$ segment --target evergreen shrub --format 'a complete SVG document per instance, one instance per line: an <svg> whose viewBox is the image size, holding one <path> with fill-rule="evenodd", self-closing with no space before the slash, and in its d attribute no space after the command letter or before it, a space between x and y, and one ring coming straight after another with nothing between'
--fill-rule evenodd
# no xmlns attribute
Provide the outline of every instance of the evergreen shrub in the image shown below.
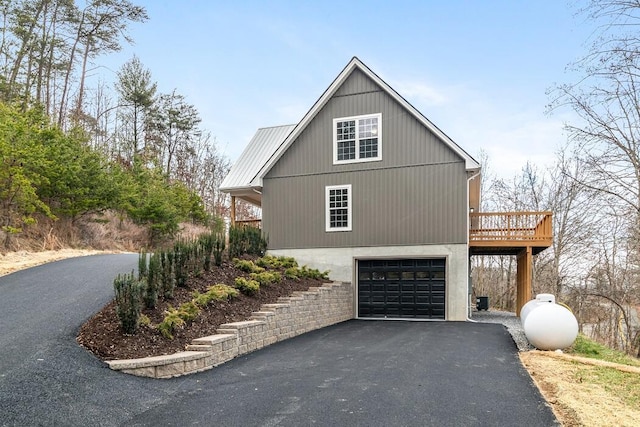
<svg viewBox="0 0 640 427"><path fill-rule="evenodd" d="M265 254L268 244L268 238L264 236L261 230L257 228L249 226L232 226L229 230L229 257L231 258L238 257L245 254L250 255L262 256Z"/></svg>
<svg viewBox="0 0 640 427"><path fill-rule="evenodd" d="M235 287L245 294L250 295L255 293L259 291L260 285L256 280L251 279L247 279L243 277L239 277L235 279Z"/></svg>
<svg viewBox="0 0 640 427"><path fill-rule="evenodd" d="M137 328L141 313L142 307L142 297L144 290L143 282L136 279L132 271L130 274L118 275L114 281L114 286L116 306L116 312L123 330L127 334L134 334Z"/></svg>

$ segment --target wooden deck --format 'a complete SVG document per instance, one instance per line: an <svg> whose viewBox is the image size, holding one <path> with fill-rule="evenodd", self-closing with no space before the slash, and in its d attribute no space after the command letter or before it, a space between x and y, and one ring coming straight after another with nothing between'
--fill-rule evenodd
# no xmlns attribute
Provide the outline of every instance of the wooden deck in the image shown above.
<svg viewBox="0 0 640 427"><path fill-rule="evenodd" d="M506 212L504 213L470 213L469 247L471 255L516 255L526 248L531 248L534 255L551 246L553 238L552 225L552 212Z"/></svg>

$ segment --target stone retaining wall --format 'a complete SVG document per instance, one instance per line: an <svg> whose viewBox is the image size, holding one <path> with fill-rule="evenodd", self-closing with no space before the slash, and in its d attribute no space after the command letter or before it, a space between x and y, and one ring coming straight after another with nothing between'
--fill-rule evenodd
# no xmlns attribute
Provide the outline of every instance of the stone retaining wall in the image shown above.
<svg viewBox="0 0 640 427"><path fill-rule="evenodd" d="M354 318L353 297L353 289L350 283L330 283L319 287L315 287L303 292L295 292L291 297L281 298L274 304L265 304L246 321L223 324L213 335L196 339L184 351L170 355L134 359L106 361L111 369L134 375L157 378L168 378L205 370L219 365L236 357L259 349L274 343L314 330Z"/></svg>

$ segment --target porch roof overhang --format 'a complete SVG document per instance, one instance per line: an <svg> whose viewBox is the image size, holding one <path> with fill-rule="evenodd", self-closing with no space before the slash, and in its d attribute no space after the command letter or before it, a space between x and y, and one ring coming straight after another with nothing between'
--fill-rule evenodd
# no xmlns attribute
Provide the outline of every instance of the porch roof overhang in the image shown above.
<svg viewBox="0 0 640 427"><path fill-rule="evenodd" d="M261 196L262 196L260 187L236 187L236 188L221 190L237 198L245 201L258 207L261 207Z"/></svg>
<svg viewBox="0 0 640 427"><path fill-rule="evenodd" d="M233 166L221 184L220 191L224 192L260 207L261 205L261 198L262 184L254 181L255 177L264 164L273 154L291 132L296 125L285 125L258 129L253 137L243 152Z"/></svg>

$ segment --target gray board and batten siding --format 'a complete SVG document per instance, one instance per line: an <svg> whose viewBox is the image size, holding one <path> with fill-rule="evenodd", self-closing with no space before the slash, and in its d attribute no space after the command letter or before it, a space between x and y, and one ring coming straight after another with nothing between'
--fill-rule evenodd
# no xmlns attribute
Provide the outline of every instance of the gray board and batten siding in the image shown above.
<svg viewBox="0 0 640 427"><path fill-rule="evenodd" d="M269 249L275 249L440 244L465 244L467 240L467 176L464 160L363 72L356 68L264 177L262 193L264 231L269 235ZM382 113L382 161L333 165L333 118ZM325 232L325 186L352 184L353 216L353 230L349 232Z"/></svg>

